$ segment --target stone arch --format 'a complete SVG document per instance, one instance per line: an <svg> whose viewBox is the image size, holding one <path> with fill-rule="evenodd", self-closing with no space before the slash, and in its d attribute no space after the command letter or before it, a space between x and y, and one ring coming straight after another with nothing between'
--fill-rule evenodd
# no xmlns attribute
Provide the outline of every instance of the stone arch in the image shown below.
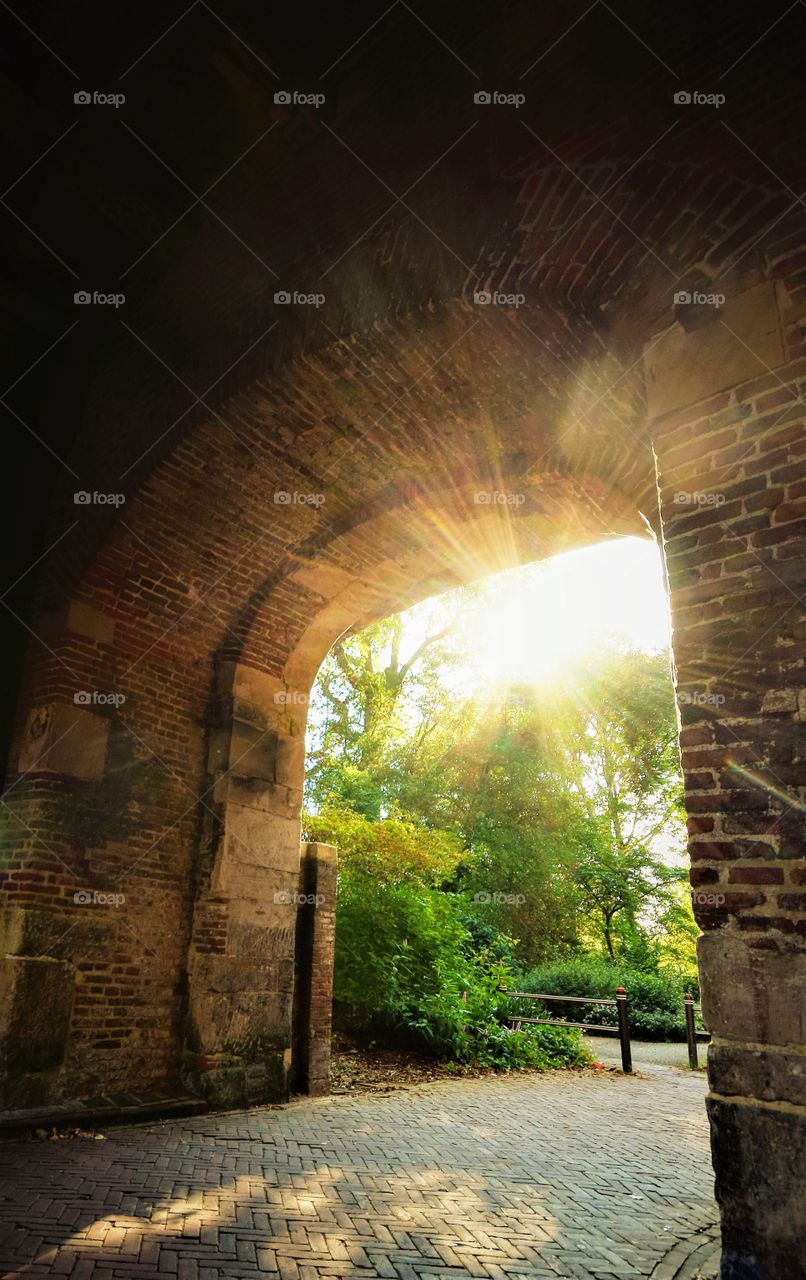
<svg viewBox="0 0 806 1280"><path fill-rule="evenodd" d="M334 290L346 337L315 341L301 323L270 356L260 342L218 399L189 414L189 431L148 458L116 519L82 528L76 547L48 561L22 705L8 820L2 940L8 980L6 1101L18 1106L141 1081L175 1079L183 1064L202 1085L222 1052L250 1101L283 1091L290 1040L293 926L277 922L278 949L264 953L249 898L231 894L228 846L270 848L277 885L295 883L295 830L297 789L301 714L273 694L303 691L328 643L342 630L454 581L485 556L544 555L569 528L583 538L640 526L639 512L662 538L671 591L684 768L707 1013L715 1032L711 1071L716 1167L729 1253L762 1259L768 1274L787 1276L804 1249L796 1191L804 1146L804 780L800 746L803 718L804 489L802 232L775 189L683 156L691 131L668 162L624 174L630 231L593 209L565 168L538 153L517 167L518 213L465 227L473 270L458 282L418 232L372 241ZM115 476L99 442L121 385L134 389L116 446L154 427L169 432L183 405L174 401L171 378L129 338L115 349L110 383L99 383L77 459L93 453L97 487ZM218 375L265 329L266 291L251 291L247 320L198 340ZM725 304L674 317L672 285L695 288L725 282ZM515 306L479 311L472 300L476 285L540 300L526 324ZM473 492L527 490L524 514L478 512ZM588 187L617 180L627 161L616 147L614 162L581 169ZM276 503L277 492L317 493L327 471L326 503ZM87 892L128 899L120 905L74 903ZM763 1149L765 1194L759 1198L752 1169ZM271 1019L254 1022L256 1002L272 995ZM152 306L178 285L176 278L154 286ZM184 379L186 367L171 345L164 352ZM126 699L118 706L91 700L110 691ZM244 984L244 951L258 958ZM556 532L540 539L541 519Z"/></svg>
<svg viewBox="0 0 806 1280"><path fill-rule="evenodd" d="M229 636L219 656L205 791L213 797L201 856L204 861L189 962L193 1063L215 1072L215 1081L193 1076L197 1088L230 1089L221 1054L232 1044L230 1016L236 1003L238 1025L249 1022L274 1036L275 1072L282 1073L278 1055L284 1054L286 1070L292 1038L294 898L299 880L299 821L304 769L304 737L309 691L324 656L339 637L431 595L588 542L632 534L653 536L643 514L595 478L533 473L530 477L499 477L500 489L486 492L460 485L446 492L413 493L398 506L374 514L329 541L314 560L290 567L288 576L260 587L240 653L234 657ZM288 591L307 600L308 622L278 673L268 661L265 646L277 598L286 599ZM269 1015L265 990L266 960L272 967L283 966L284 984ZM329 1045L315 1045L321 1081L326 1076ZM230 974L225 991L214 997L215 971ZM215 920L221 946L214 955L209 948L211 920ZM320 909L320 926L332 929L332 920ZM235 1054L234 1075L240 1081L244 1068Z"/></svg>

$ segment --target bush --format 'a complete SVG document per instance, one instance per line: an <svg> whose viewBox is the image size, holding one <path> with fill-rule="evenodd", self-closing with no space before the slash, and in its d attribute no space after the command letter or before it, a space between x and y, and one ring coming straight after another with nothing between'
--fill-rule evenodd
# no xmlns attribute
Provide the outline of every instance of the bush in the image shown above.
<svg viewBox="0 0 806 1280"><path fill-rule="evenodd" d="M580 956L569 960L541 965L517 979L518 990L611 999L616 988L622 985L627 992L631 1033L637 1039L685 1041L683 995L687 990L699 999L696 974L667 970L646 971L592 956ZM588 1021L616 1027L616 1011L613 1007L581 1004L573 1006L575 1013L569 1014L567 1005L547 1005L549 1017L572 1017L574 1021Z"/></svg>
<svg viewBox="0 0 806 1280"><path fill-rule="evenodd" d="M471 916L464 897L443 888L464 854L454 838L396 818L373 822L353 811L329 810L306 819L310 838L337 839L340 845L334 986L334 1020L337 1027L391 1045L409 1044L448 1062L506 1069L529 1067L542 1069L580 1064L590 1059L578 1033L549 1027L513 1033L503 1022L507 1002L499 987L509 975L513 941Z"/></svg>
<svg viewBox="0 0 806 1280"><path fill-rule="evenodd" d="M506 968L490 959L487 952L467 959L462 975L462 988L454 982L445 982L436 994L415 1000L408 1009L400 1011L407 1026L420 1034L423 1045L433 1051L437 1057L469 1065L493 1067L499 1069L535 1068L543 1070L565 1066L579 1066L591 1060L578 1032L568 1029L538 1026L514 1032L505 1022L509 1002L501 989L501 983L510 977Z"/></svg>

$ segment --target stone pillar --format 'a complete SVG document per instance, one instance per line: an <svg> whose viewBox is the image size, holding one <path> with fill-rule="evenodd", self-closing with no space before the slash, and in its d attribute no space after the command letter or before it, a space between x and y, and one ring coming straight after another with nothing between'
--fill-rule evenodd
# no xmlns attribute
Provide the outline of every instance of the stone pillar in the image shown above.
<svg viewBox="0 0 806 1280"><path fill-rule="evenodd" d="M293 1064L293 1087L296 1092L319 1095L329 1092L337 873L337 852L333 846L312 841L302 846L299 883L296 947Z"/></svg>
<svg viewBox="0 0 806 1280"><path fill-rule="evenodd" d="M218 1106L239 1106L287 1098L291 1063L296 922L300 856L299 833L307 696L289 691L282 681L241 665L229 663L221 667L218 722L210 730L209 767L213 815L207 813L200 843L194 928L188 958L189 1002L184 1069L186 1083Z"/></svg>
<svg viewBox="0 0 806 1280"><path fill-rule="evenodd" d="M88 1016L79 969L90 947L109 942L110 912L81 910L89 889L119 890L119 885L98 874L92 852L81 846L82 822L89 808L84 797L104 784L111 732L121 700L111 658L115 623L100 611L73 600L56 612L36 618L36 632L45 642L29 658L26 683L30 692L26 710L19 720L11 754L13 765L0 816L0 885L3 891L0 919L0 1109L39 1106L70 1096L85 1074L102 1069L108 1035L101 1018ZM70 1037L79 1021L83 1035L80 1058Z"/></svg>
<svg viewBox="0 0 806 1280"><path fill-rule="evenodd" d="M708 1109L723 1236L722 1280L800 1280L806 1258L806 660L806 430L798 390L805 373L796 262L780 261L775 280L751 284L689 325L671 325L647 356L647 384L658 468L664 543L671 593L674 653L695 914L702 931L699 949L704 1019L711 1030Z"/></svg>

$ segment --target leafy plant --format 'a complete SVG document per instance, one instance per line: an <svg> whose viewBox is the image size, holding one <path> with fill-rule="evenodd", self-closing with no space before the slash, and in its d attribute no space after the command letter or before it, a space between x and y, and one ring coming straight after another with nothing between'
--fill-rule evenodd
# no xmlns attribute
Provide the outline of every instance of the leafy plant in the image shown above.
<svg viewBox="0 0 806 1280"><path fill-rule="evenodd" d="M616 988L623 986L627 993L631 1032L637 1039L682 1041L686 1038L682 996L688 990L698 998L697 971L645 970L610 964L605 958L581 955L573 959L541 965L517 979L520 990L562 995L589 996L593 998L612 998ZM575 1006L574 1020L595 1022L616 1027L616 1011L613 1007L581 1004ZM566 1018L567 1005L546 1004L550 1017Z"/></svg>
<svg viewBox="0 0 806 1280"><path fill-rule="evenodd" d="M339 847L335 991L337 1022L384 1039L406 1040L449 1060L503 1065L579 1053L579 1038L552 1027L512 1033L503 1024L495 978L501 967L555 975L560 987L542 975L533 988L610 997L618 984L628 987L634 1034L657 1037L682 1035L682 989L690 985L695 928L682 872L682 788L668 656L611 650L549 689L502 683L495 695L463 685L461 627L456 626L466 594L424 607L411 641L403 614L343 639L325 660L312 696L306 833Z"/></svg>

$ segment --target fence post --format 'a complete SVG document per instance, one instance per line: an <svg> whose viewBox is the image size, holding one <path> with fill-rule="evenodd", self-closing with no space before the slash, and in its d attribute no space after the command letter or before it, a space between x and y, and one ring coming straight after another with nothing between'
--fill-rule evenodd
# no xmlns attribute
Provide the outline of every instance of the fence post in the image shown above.
<svg viewBox="0 0 806 1280"><path fill-rule="evenodd" d="M693 996L689 993L684 993L684 1002L689 1064L692 1069L698 1069L698 1055Z"/></svg>
<svg viewBox="0 0 806 1280"><path fill-rule="evenodd" d="M632 1065L627 1000L627 995L624 987L619 987L615 991L622 1064L622 1070L626 1073L632 1073Z"/></svg>

